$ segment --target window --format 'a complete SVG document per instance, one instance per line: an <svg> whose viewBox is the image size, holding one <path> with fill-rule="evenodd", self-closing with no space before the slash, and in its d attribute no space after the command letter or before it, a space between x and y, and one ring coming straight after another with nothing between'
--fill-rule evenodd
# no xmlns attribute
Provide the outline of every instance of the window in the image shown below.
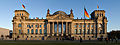
<svg viewBox="0 0 120 45"><path fill-rule="evenodd" d="M85 27L85 25L82 26Z"/></svg>
<svg viewBox="0 0 120 45"><path fill-rule="evenodd" d="M41 25L40 26L41 28Z"/></svg>
<svg viewBox="0 0 120 45"><path fill-rule="evenodd" d="M88 28L87 33L88 34L90 34L90 30Z"/></svg>
<svg viewBox="0 0 120 45"><path fill-rule="evenodd" d="M77 27L77 25L74 26Z"/></svg>
<svg viewBox="0 0 120 45"><path fill-rule="evenodd" d="M93 25L90 26L93 27Z"/></svg>
<svg viewBox="0 0 120 45"><path fill-rule="evenodd" d="M46 27L46 25L43 26Z"/></svg>
<svg viewBox="0 0 120 45"><path fill-rule="evenodd" d="M36 34L38 34L38 29L36 29Z"/></svg>
<svg viewBox="0 0 120 45"><path fill-rule="evenodd" d="M78 26L81 27L81 25Z"/></svg>
<svg viewBox="0 0 120 45"><path fill-rule="evenodd" d="M30 27L30 25L27 25L27 27Z"/></svg>
<svg viewBox="0 0 120 45"><path fill-rule="evenodd" d="M30 26L33 27L33 25Z"/></svg>
<svg viewBox="0 0 120 45"><path fill-rule="evenodd" d="M18 13L17 15L19 15Z"/></svg>
<svg viewBox="0 0 120 45"><path fill-rule="evenodd" d="M98 13L97 16L99 15Z"/></svg>
<svg viewBox="0 0 120 45"><path fill-rule="evenodd" d="M85 34L85 28L83 31L83 34Z"/></svg>
<svg viewBox="0 0 120 45"><path fill-rule="evenodd" d="M44 29L44 34L48 33L46 32L48 31Z"/></svg>
<svg viewBox="0 0 120 45"><path fill-rule="evenodd" d="M30 24L29 26L28 24L27 27L31 28Z"/></svg>
<svg viewBox="0 0 120 45"><path fill-rule="evenodd" d="M38 27L36 24L35 27Z"/></svg>
<svg viewBox="0 0 120 45"><path fill-rule="evenodd" d="M76 30L75 28L74 33L77 34L77 29Z"/></svg>
<svg viewBox="0 0 120 45"><path fill-rule="evenodd" d="M103 12L102 15L103 17Z"/></svg>
<svg viewBox="0 0 120 45"><path fill-rule="evenodd" d="M20 15L21 17L21 12Z"/></svg>
<svg viewBox="0 0 120 45"><path fill-rule="evenodd" d="M27 33L29 34L29 29L27 29Z"/></svg>
<svg viewBox="0 0 120 45"><path fill-rule="evenodd" d="M80 34L82 34L82 30L80 29L79 28Z"/></svg>
<svg viewBox="0 0 120 45"><path fill-rule="evenodd" d="M86 26L89 27L91 25L89 24Z"/></svg>
<svg viewBox="0 0 120 45"><path fill-rule="evenodd" d="M94 32L93 28L91 31L91 34L95 33Z"/></svg>
<svg viewBox="0 0 120 45"><path fill-rule="evenodd" d="M42 34L42 30L40 28L40 34Z"/></svg>
<svg viewBox="0 0 120 45"><path fill-rule="evenodd" d="M31 31L32 35L34 32L33 28Z"/></svg>
<svg viewBox="0 0 120 45"><path fill-rule="evenodd" d="M21 29L19 29L19 34L21 34Z"/></svg>
<svg viewBox="0 0 120 45"><path fill-rule="evenodd" d="M22 27L21 23L20 25L19 23L18 27Z"/></svg>

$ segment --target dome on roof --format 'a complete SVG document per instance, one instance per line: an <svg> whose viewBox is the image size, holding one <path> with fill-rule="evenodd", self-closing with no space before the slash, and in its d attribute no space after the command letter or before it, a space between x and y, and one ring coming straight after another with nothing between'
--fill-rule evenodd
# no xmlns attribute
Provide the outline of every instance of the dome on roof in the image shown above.
<svg viewBox="0 0 120 45"><path fill-rule="evenodd" d="M68 15L64 12L62 11L58 11L53 14L54 15L61 14L64 15Z"/></svg>

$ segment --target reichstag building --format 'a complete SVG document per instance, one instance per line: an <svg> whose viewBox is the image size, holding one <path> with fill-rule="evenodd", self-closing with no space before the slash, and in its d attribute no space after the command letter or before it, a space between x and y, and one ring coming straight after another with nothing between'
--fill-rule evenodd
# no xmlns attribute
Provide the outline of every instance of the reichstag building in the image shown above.
<svg viewBox="0 0 120 45"><path fill-rule="evenodd" d="M64 13L66 12L61 11L57 11L52 14L48 13L51 11L49 9L47 10L46 19L40 18L42 19L37 18L31 19L29 17L29 13L25 10L15 10L15 16L14 16L12 21L13 25L13 33L12 37L15 39L17 38L19 40L61 40L66 39L71 40L69 39L79 40L81 38L84 40L97 40L99 38L106 38L107 36L107 17L105 15L105 11L103 10L95 10L89 15L92 16L88 19L81 18L80 20L79 16L77 19L74 19L74 14L72 9L71 9L69 14Z"/></svg>

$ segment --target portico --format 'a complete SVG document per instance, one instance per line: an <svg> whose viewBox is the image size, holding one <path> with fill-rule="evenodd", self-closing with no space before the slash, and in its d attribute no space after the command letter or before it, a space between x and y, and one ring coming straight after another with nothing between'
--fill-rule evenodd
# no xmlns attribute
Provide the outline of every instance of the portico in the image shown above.
<svg viewBox="0 0 120 45"><path fill-rule="evenodd" d="M69 33L70 35L70 29L68 28L71 28L71 21L73 20L61 20L63 21L59 20L61 21L57 20L58 21L54 20L48 20L48 24L47 28L48 32L46 33L48 33L52 36L68 36Z"/></svg>

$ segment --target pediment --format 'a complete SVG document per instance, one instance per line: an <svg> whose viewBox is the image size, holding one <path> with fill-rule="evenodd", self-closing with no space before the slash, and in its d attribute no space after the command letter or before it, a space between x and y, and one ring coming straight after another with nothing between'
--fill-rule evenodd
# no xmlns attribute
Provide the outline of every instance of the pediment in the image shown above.
<svg viewBox="0 0 120 45"><path fill-rule="evenodd" d="M52 19L62 20L66 19L70 19L68 15L64 15L61 14L57 15Z"/></svg>

